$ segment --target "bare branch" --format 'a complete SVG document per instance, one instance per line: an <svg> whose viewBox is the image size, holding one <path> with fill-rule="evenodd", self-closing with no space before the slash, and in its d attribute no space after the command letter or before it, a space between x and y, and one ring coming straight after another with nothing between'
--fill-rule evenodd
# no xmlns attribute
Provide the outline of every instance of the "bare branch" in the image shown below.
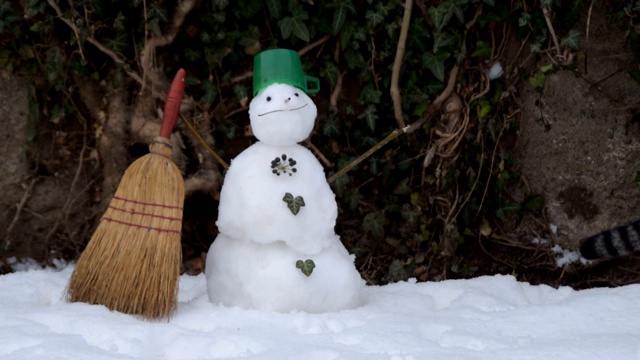
<svg viewBox="0 0 640 360"><path fill-rule="evenodd" d="M330 109L337 111L337 105L339 96L342 89L343 78L345 73L344 72L336 71L338 72L336 81L336 85L332 92L330 96Z"/></svg>
<svg viewBox="0 0 640 360"><path fill-rule="evenodd" d="M547 7L543 7L543 12L545 19L546 23L555 46L557 55L560 56L562 53L560 49L560 46L551 21L549 9Z"/></svg>
<svg viewBox="0 0 640 360"><path fill-rule="evenodd" d="M302 56L314 48L326 42L330 37L330 35L325 35L325 36L314 42L306 46L298 51L299 55Z"/></svg>
<svg viewBox="0 0 640 360"><path fill-rule="evenodd" d="M200 144L202 146L207 150L214 159L226 169L228 169L229 165L211 148L198 132L187 118L182 114L179 115L185 125Z"/></svg>
<svg viewBox="0 0 640 360"><path fill-rule="evenodd" d="M154 37L146 41L144 48L141 53L140 58L141 65L144 73L151 69L152 63L151 59L152 52L158 47L165 46L172 43L180 27L183 23L186 16L196 5L196 0L184 0L179 3L173 16L171 26L167 33Z"/></svg>
<svg viewBox="0 0 640 360"><path fill-rule="evenodd" d="M350 163L341 169L329 178L328 181L330 183L341 176L364 160L370 156L389 142L394 139L399 135L407 132L408 127L404 127L406 128L397 129L391 133L384 139L378 143L366 152Z"/></svg>
<svg viewBox="0 0 640 360"><path fill-rule="evenodd" d="M86 41L97 47L103 53L108 56L116 63L122 66L125 70L129 76L139 83L142 83L142 78L135 72L131 70L125 59L124 59L102 44L91 36L86 37ZM81 54L82 52L82 48L80 43L80 39L78 35L80 32L78 28L74 22L64 17L62 11L54 0L47 0L50 6L55 10L58 17L73 30L77 37L79 44Z"/></svg>
<svg viewBox="0 0 640 360"><path fill-rule="evenodd" d="M587 74L588 72L588 60L587 62L588 56L589 39L590 27L591 17L592 13L592 9L594 4L594 0L592 0L589 7L587 17L585 40L584 57L584 73Z"/></svg>
<svg viewBox="0 0 640 360"><path fill-rule="evenodd" d="M306 138L305 143L315 154L326 167L331 168L335 165L329 160L324 155L311 141L312 140Z"/></svg>
<svg viewBox="0 0 640 360"><path fill-rule="evenodd" d="M392 72L390 94L392 98L394 109L394 114L399 127L404 129L405 123L402 112L401 97L398 86L400 70L401 70L404 54L409 25L410 25L411 12L413 4L413 0L406 0L404 14L394 62Z"/></svg>
<svg viewBox="0 0 640 360"><path fill-rule="evenodd" d="M36 181L36 178L32 178L28 185L27 185L22 197L20 201L16 207L16 212L11 222L6 231L6 235L4 240L5 246L4 244L5 249L10 247L11 241L11 233L16 225L20 217L22 211L27 201L31 194L31 192Z"/></svg>

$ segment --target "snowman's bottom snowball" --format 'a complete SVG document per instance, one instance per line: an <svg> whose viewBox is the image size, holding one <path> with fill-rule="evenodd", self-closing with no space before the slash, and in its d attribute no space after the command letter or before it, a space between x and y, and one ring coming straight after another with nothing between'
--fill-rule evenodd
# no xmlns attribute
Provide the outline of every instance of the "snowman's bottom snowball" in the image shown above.
<svg viewBox="0 0 640 360"><path fill-rule="evenodd" d="M232 239L220 233L208 251L205 272L209 296L212 303L239 307L282 312L302 311L312 313L331 312L354 308L362 305L362 295L365 283L354 266L353 258L339 242L318 254L307 256L294 251L283 243L260 244L241 239ZM312 274L308 278L296 266L296 260L313 260L315 264Z"/></svg>

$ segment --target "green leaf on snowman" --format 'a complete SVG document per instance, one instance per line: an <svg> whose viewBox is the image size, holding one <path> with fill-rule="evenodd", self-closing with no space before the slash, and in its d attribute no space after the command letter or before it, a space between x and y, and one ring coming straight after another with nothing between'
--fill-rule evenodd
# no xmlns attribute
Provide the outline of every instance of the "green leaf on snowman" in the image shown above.
<svg viewBox="0 0 640 360"><path fill-rule="evenodd" d="M291 193L286 193L283 199L283 201L287 203L288 208L289 208L293 215L297 215L297 214L300 210L301 207L305 206L305 204L304 200L302 196L298 196L294 197Z"/></svg>
<svg viewBox="0 0 640 360"><path fill-rule="evenodd" d="M296 263L296 268L300 269L302 273L308 277L312 274L313 270L315 267L315 263L310 259L304 260L306 261L298 260Z"/></svg>

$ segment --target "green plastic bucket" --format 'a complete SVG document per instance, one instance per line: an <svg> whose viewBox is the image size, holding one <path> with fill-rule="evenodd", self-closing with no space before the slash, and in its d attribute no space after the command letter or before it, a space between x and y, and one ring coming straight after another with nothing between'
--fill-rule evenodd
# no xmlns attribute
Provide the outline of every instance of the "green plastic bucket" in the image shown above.
<svg viewBox="0 0 640 360"><path fill-rule="evenodd" d="M305 75L303 71L299 54L295 51L287 49L271 49L259 53L254 57L253 80L253 95L255 96L271 84L278 83L284 83L298 88L309 94L314 94L318 92L320 88L318 78Z"/></svg>

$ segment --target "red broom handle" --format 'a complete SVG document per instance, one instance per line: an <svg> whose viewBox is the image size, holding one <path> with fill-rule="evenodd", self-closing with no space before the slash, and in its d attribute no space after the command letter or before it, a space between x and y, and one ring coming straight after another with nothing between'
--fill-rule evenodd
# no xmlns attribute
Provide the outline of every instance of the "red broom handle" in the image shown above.
<svg viewBox="0 0 640 360"><path fill-rule="evenodd" d="M176 123L184 93L185 85L185 75L186 73L184 69L179 69L176 74L173 80L167 95L164 109L164 113L159 136L166 138L170 138L171 134Z"/></svg>

